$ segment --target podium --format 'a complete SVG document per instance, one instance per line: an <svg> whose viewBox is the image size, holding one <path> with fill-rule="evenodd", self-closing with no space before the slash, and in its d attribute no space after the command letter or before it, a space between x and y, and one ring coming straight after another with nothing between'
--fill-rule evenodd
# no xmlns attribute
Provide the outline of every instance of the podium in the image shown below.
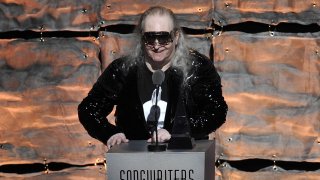
<svg viewBox="0 0 320 180"><path fill-rule="evenodd" d="M180 180L214 180L215 172L214 174L215 166L215 144L213 140L205 140L195 141L195 148L188 150L168 150L161 152L150 152L147 148L148 143L144 140L139 140L135 141L131 141L128 143L124 143L112 147L106 154L107 168L107 179L110 180Z"/></svg>

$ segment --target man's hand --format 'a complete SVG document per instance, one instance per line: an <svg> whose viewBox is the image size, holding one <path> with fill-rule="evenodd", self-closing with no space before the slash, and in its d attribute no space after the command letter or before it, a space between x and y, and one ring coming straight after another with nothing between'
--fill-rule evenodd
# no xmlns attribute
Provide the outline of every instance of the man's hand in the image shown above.
<svg viewBox="0 0 320 180"><path fill-rule="evenodd" d="M158 129L158 142L164 142L170 139L171 138L171 134L165 129ZM156 137L155 132L152 139L150 137L150 140L149 138L147 142L151 142L152 140L155 141Z"/></svg>
<svg viewBox="0 0 320 180"><path fill-rule="evenodd" d="M108 148L111 148L112 146L117 144L117 145L122 143L126 143L130 141L126 138L126 137L124 133L118 133L116 134L115 134L108 139L107 144Z"/></svg>

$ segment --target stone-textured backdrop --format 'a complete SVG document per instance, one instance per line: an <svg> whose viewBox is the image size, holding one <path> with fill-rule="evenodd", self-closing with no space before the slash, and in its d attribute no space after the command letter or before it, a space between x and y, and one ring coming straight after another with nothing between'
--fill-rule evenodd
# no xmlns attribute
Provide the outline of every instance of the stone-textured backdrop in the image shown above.
<svg viewBox="0 0 320 180"><path fill-rule="evenodd" d="M44 171L30 174L7 173L0 170L0 178L8 178L17 177L35 179L47 178L80 179L104 179L105 168L94 164L103 164L105 148L101 143L89 137L78 121L76 108L78 104L87 93L101 72L111 61L127 52L133 45L133 35L107 31L109 26L123 24L134 25L140 13L152 5L165 5L177 13L183 27L199 30L213 30L212 36L205 33L188 34L190 46L213 58L222 80L224 95L229 106L229 110L226 123L215 134L217 146L216 157L222 160L228 160L217 168L216 179L320 179L320 171L289 171L277 166L277 161L304 162L320 163L320 84L319 80L320 66L320 32L308 33L280 33L275 30L280 22L306 25L314 23L320 25L320 0L307 1L303 0L203 0L194 1L166 0L162 1L152 0L137 0L129 3L123 0L62 1L38 0L0 0L0 33L31 30L38 33L40 37L8 38L0 38L0 166L38 163L43 164ZM229 160L264 159L275 161L273 165L254 172L247 172L239 170L227 163ZM223 26L251 21L271 25L263 33L225 32ZM88 33L88 37L41 37L50 31L62 34L67 31ZM50 171L50 162L66 163L80 166L57 171ZM90 32L98 32L99 37L93 37ZM213 22L221 28L214 30Z"/></svg>

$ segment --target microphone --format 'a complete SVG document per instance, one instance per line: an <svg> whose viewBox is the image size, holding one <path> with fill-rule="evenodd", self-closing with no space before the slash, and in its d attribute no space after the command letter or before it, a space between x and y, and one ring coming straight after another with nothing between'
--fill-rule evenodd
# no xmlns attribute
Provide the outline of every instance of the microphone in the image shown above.
<svg viewBox="0 0 320 180"><path fill-rule="evenodd" d="M152 80L154 85L156 85L156 100L155 104L157 107L158 96L159 92L159 88L164 80L165 79L165 75L163 71L162 70L158 70L154 72L152 76Z"/></svg>
<svg viewBox="0 0 320 180"><path fill-rule="evenodd" d="M158 133L157 128L160 115L160 107L157 105L158 101L159 89L161 85L165 78L165 75L163 71L162 70L158 70L153 73L152 78L153 84L156 85L156 97L155 105L152 106L150 110L150 112L147 118L147 126L153 137L153 132L155 132L156 136L155 144L148 145L148 150L151 151L165 151L166 149L166 145L164 144L160 144L159 146L158 139Z"/></svg>
<svg viewBox="0 0 320 180"><path fill-rule="evenodd" d="M162 70L158 70L154 72L152 76L152 80L154 85L160 86L164 80L165 79L165 75L163 71Z"/></svg>
<svg viewBox="0 0 320 180"><path fill-rule="evenodd" d="M150 132L153 132L157 130L158 123L157 119L158 120L160 116L160 110L159 106L153 105L150 110L150 112L147 118L147 127Z"/></svg>

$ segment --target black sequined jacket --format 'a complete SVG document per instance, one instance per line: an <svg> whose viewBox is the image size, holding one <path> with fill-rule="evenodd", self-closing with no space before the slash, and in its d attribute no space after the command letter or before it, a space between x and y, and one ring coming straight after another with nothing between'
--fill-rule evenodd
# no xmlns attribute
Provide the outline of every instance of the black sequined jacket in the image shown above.
<svg viewBox="0 0 320 180"><path fill-rule="evenodd" d="M101 75L96 82L86 98L85 97L78 107L78 112L79 120L91 136L99 140L104 143L113 135L122 131L129 140L142 140L147 139L151 136L146 127L146 122L143 111L143 106L139 97L138 88L139 68L141 68L143 62L135 61L131 61L127 58L120 58L112 62ZM210 133L220 127L225 121L228 107L222 94L220 77L217 72L212 61L195 51L190 51L192 67L184 83L182 73L176 68L171 67L167 70L169 74L168 79L168 98L167 107L164 124L164 128L171 132L177 107L177 103L180 92L183 94L185 108L191 131L191 135L197 139L205 138ZM116 104L116 125L109 123L106 117L113 109Z"/></svg>

